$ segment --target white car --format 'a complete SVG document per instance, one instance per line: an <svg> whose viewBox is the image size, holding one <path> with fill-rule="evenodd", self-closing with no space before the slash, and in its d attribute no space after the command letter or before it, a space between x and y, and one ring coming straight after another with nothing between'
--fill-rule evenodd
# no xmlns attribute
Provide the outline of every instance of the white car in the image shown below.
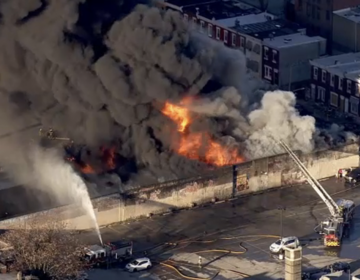
<svg viewBox="0 0 360 280"><path fill-rule="evenodd" d="M127 264L125 268L127 270L130 272L134 272L144 270L151 268L152 264L149 258L143 257L145 258L138 258Z"/></svg>
<svg viewBox="0 0 360 280"><path fill-rule="evenodd" d="M300 244L300 243L297 237L291 236L293 237L286 237L279 239L270 246L270 248L269 248L272 253L279 253L283 251L285 246L286 247L293 248L297 248Z"/></svg>

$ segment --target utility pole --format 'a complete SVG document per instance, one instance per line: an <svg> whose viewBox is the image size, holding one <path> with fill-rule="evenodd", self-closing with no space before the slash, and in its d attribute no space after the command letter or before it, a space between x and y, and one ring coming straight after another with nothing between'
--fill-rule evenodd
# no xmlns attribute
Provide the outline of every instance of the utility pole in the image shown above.
<svg viewBox="0 0 360 280"><path fill-rule="evenodd" d="M280 237L282 240L283 236L283 213L286 209L285 207L281 206L277 208L279 209L277 210L280 210Z"/></svg>

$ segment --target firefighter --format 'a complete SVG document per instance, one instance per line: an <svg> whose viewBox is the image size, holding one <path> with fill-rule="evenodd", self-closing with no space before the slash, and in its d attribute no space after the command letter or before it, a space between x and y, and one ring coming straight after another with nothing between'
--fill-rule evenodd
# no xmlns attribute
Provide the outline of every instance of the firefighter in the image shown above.
<svg viewBox="0 0 360 280"><path fill-rule="evenodd" d="M54 138L54 132L52 128L50 128L48 132L48 138Z"/></svg>

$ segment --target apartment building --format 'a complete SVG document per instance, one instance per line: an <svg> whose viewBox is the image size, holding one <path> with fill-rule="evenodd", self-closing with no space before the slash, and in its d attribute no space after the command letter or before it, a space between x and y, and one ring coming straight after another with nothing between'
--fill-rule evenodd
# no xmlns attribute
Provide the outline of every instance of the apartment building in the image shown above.
<svg viewBox="0 0 360 280"><path fill-rule="evenodd" d="M306 27L309 35L319 35L326 38L328 41L328 51L331 51L332 41L333 12L342 9L355 6L360 4L360 0L295 0L295 14L297 22L298 22Z"/></svg>
<svg viewBox="0 0 360 280"><path fill-rule="evenodd" d="M339 55L320 58L311 61L311 98L318 103L323 103L337 109L340 112L349 113L357 117L359 116L360 80L360 53L348 53Z"/></svg>
<svg viewBox="0 0 360 280"><path fill-rule="evenodd" d="M268 38L263 41L263 58L262 56L263 73L262 78L284 90L295 90L306 86L308 81L311 79L311 70L309 61L320 57L326 54L326 39L318 36L311 37L306 35L305 33L306 32Z"/></svg>

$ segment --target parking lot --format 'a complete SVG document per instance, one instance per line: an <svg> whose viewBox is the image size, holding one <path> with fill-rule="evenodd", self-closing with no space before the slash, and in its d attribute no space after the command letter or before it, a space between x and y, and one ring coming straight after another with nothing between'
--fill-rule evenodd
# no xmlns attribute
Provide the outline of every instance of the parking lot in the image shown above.
<svg viewBox="0 0 360 280"><path fill-rule="evenodd" d="M360 257L360 210L356 208L356 215L350 237L346 239L340 251L333 251L325 250L319 241L310 241L317 237L313 230L319 221L327 217L329 213L325 205L320 201L315 192L309 185L302 185L238 199L236 200L183 211L176 213L109 226L101 229L102 235L105 242L126 239L133 240L135 256L144 256L144 250L154 263L154 267L148 271L131 274L124 272L119 268L107 271L98 271L90 272L90 280L103 279L104 273L118 277L132 279L183 279L183 276L191 277L221 279L238 279L242 277L254 279L276 279L283 276L284 263L269 252L269 245L283 232L284 236L298 236L303 242L303 267L322 267L340 259L352 262ZM321 183L334 198L344 198L353 199L358 206L360 202L360 188L351 189L344 186L343 181L332 179ZM83 235L87 243L97 243L97 236L92 232L88 232ZM287 208L283 212L283 227L281 231L281 212L278 207ZM199 268L199 255L202 262L202 268ZM353 270L360 268L356 266Z"/></svg>

